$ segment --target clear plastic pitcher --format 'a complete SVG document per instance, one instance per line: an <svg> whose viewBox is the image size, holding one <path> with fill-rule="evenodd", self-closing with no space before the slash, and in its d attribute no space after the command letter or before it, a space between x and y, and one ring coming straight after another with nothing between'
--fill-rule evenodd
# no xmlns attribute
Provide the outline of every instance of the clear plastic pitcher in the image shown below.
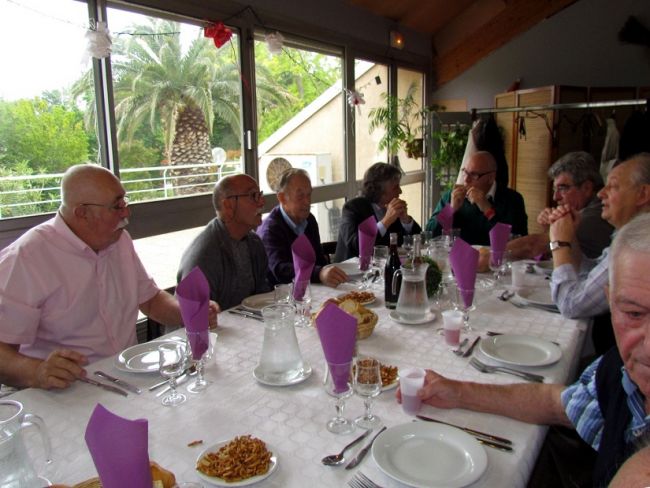
<svg viewBox="0 0 650 488"><path fill-rule="evenodd" d="M425 284L426 273L429 265L426 263L419 263L412 266L402 267L394 272L393 283L394 293L395 291L396 278L399 273L402 277L401 286L397 304L396 311L403 319L411 321L417 321L423 319L429 310L429 303Z"/></svg>
<svg viewBox="0 0 650 488"><path fill-rule="evenodd" d="M11 400L0 400L0 488L39 488L43 486L43 480L39 479L33 468L33 464L26 450L22 437L22 430L27 427L36 427L40 432L45 451L46 463L51 462L50 457L51 451L49 438L43 420L35 415L24 413L23 405L19 402Z"/></svg>
<svg viewBox="0 0 650 488"><path fill-rule="evenodd" d="M303 360L298 344L294 326L295 318L295 308L288 304L277 304L264 307L262 313L265 328L262 349L259 362L254 372L256 378L261 382L273 385L286 385L291 384L303 378L311 369Z"/></svg>

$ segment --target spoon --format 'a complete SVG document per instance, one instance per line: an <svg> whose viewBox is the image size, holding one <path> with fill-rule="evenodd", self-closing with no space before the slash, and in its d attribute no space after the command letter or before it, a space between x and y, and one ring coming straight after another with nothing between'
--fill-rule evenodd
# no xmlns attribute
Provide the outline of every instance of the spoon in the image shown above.
<svg viewBox="0 0 650 488"><path fill-rule="evenodd" d="M365 431L362 435L358 437L344 447L340 453L326 456L321 461L324 465L331 466L341 465L344 461L344 454L347 450L366 438L371 431L372 433L372 429L370 429Z"/></svg>

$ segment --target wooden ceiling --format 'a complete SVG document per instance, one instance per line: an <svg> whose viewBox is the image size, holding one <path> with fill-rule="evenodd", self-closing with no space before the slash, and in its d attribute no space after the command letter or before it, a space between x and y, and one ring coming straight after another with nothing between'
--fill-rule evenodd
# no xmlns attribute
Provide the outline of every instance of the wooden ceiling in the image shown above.
<svg viewBox="0 0 650 488"><path fill-rule="evenodd" d="M400 25L431 36L433 59L433 66L438 86L456 77L481 59L546 18L547 18L578 0L347 0L352 4L395 22L398 29Z"/></svg>

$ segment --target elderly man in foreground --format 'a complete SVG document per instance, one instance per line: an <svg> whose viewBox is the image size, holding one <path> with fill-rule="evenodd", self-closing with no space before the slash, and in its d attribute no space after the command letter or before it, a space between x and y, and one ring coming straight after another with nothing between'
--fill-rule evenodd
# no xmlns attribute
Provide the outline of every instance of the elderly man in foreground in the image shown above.
<svg viewBox="0 0 650 488"><path fill-rule="evenodd" d="M506 416L529 423L558 425L575 428L580 436L597 452L593 475L594 485L606 485L620 466L635 450L635 441L650 430L650 273L650 214L644 214L637 217L620 230L612 245L608 295L617 345L586 368L577 382L567 387L556 384L528 384L492 385L450 380L431 371L427 371L424 387L417 393L426 404L441 408L462 408Z"/></svg>
<svg viewBox="0 0 650 488"><path fill-rule="evenodd" d="M273 209L257 231L264 244L269 262L269 280L272 284L283 283L290 283L295 276L291 246L299 235L304 234L309 240L317 257L310 281L335 287L349 279L344 271L334 265L328 265L328 261L322 249L318 224L315 218L311 213L311 202L312 186L307 172L303 169L293 168L282 173L278 189L278 199L280 204Z"/></svg>
<svg viewBox="0 0 650 488"><path fill-rule="evenodd" d="M116 177L106 169L93 165L78 165L70 168L63 177L61 186L62 204L55 217L31 229L12 244L0 252L0 383L17 387L64 388L85 374L84 366L90 362L113 355L136 343L135 325L139 310L164 325L181 325L182 321L178 304L174 297L159 289L145 270L134 249L131 238L125 230L130 214L124 188ZM211 321L216 322L216 304L212 304Z"/></svg>
<svg viewBox="0 0 650 488"><path fill-rule="evenodd" d="M219 303L223 310L240 304L243 299L254 294L266 292L271 289L267 279L268 262L262 241L254 231L260 225L264 204L264 199L257 183L251 176L240 174L222 178L215 186L213 193L213 204L217 215L194 240L185 251L182 257L177 276L178 281L185 277L196 265L200 268L209 282L211 299Z"/></svg>
<svg viewBox="0 0 650 488"><path fill-rule="evenodd" d="M376 245L389 245L391 233L398 233L398 245L402 244L404 235L413 235L421 233L421 226L409 215L406 202L398 197L402 194L400 183L402 174L399 168L382 162L374 163L365 173L362 184L361 195L346 202L343 208L336 249L335 261L340 262L359 255L358 228L360 223L373 215L377 221Z"/></svg>

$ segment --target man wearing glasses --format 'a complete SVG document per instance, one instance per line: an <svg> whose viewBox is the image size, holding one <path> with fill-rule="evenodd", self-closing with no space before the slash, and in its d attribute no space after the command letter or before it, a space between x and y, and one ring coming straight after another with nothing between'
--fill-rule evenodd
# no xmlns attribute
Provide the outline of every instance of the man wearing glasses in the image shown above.
<svg viewBox="0 0 650 488"><path fill-rule="evenodd" d="M213 204L217 215L194 240L185 251L182 257L177 276L179 281L184 277L197 265L202 271L210 284L211 299L217 301L223 310L240 304L245 297L271 290L267 280L268 260L263 243L254 231L260 225L264 204L264 198L256 181L248 175L240 174L222 178L215 186L213 193Z"/></svg>
<svg viewBox="0 0 650 488"><path fill-rule="evenodd" d="M472 155L463 169L464 185L458 185L443 194L434 211L426 227L436 235L441 234L442 228L437 220L437 216L446 205L450 204L454 212L453 227L460 229L460 237L471 245L490 245L489 231L498 221L512 226L512 233L516 235L527 235L527 217L523 198L519 193L496 182L496 175L497 165L495 159L489 152L479 151Z"/></svg>
<svg viewBox="0 0 650 488"><path fill-rule="evenodd" d="M63 177L61 186L62 204L53 218L31 229L12 244L0 252L0 383L17 387L64 388L86 373L83 367L90 362L116 354L137 342L135 326L139 310L164 325L181 325L182 321L178 304L174 297L159 289L145 270L134 249L131 238L125 230L130 214L125 191L117 177L102 167L88 164L71 167ZM216 304L212 304L211 320L216 323Z"/></svg>

